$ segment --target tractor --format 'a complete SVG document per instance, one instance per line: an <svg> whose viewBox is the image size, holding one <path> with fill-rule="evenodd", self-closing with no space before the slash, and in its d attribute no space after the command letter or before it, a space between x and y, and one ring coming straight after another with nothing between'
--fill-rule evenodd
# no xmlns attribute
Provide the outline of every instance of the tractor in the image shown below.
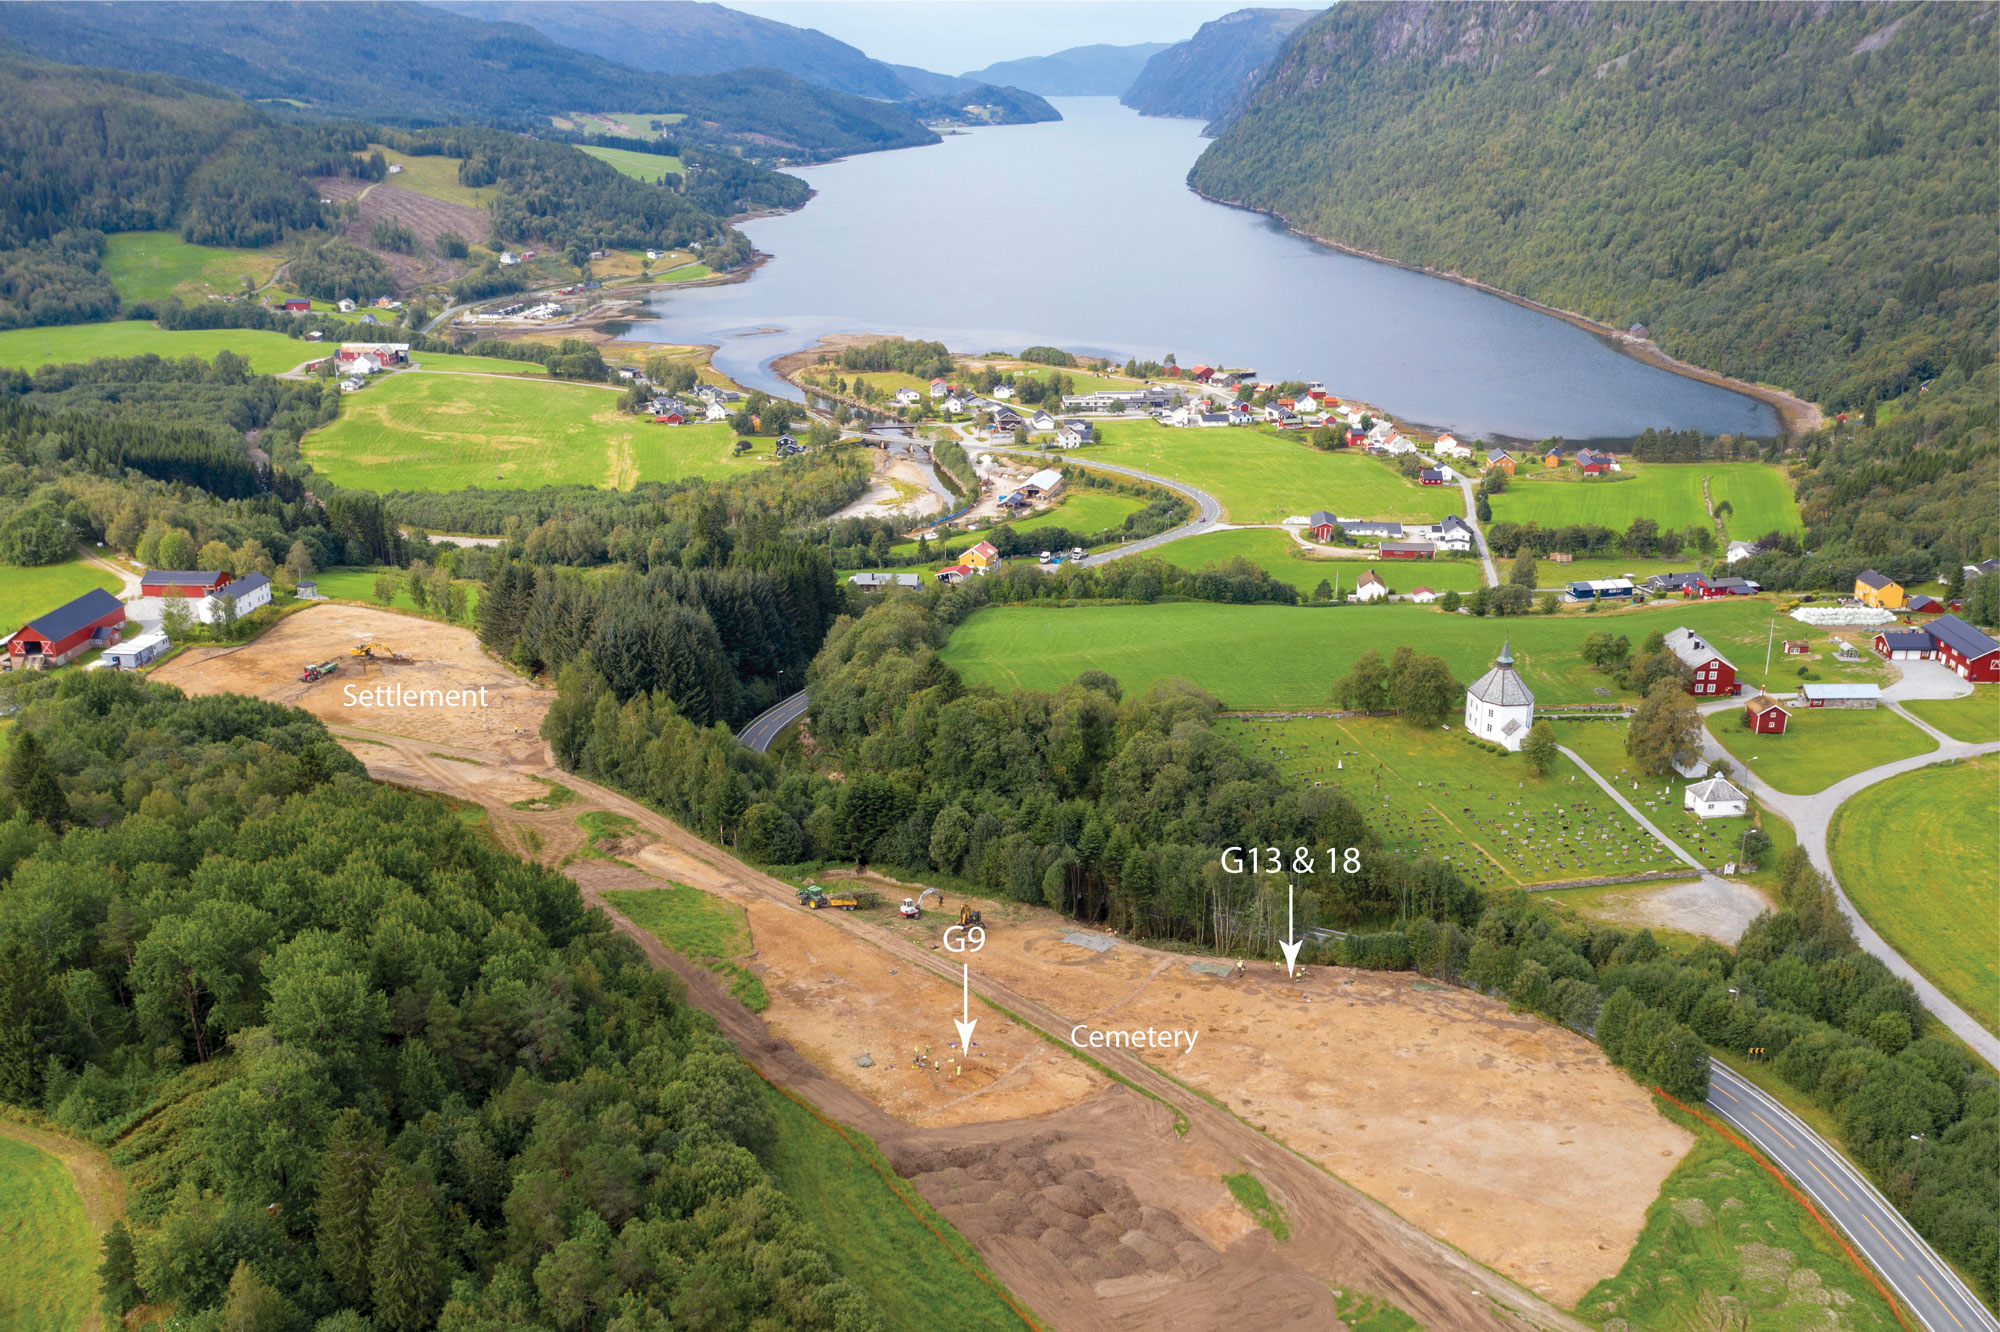
<svg viewBox="0 0 2000 1332"><path fill-rule="evenodd" d="M334 673L338 670L339 664L338 660L330 660L322 663L310 664L305 667L300 677L302 682L311 683Z"/></svg>
<svg viewBox="0 0 2000 1332"><path fill-rule="evenodd" d="M867 890L836 891L832 894L815 884L809 884L797 890L799 905L814 910L832 908L851 911L874 905L879 899L877 894Z"/></svg>

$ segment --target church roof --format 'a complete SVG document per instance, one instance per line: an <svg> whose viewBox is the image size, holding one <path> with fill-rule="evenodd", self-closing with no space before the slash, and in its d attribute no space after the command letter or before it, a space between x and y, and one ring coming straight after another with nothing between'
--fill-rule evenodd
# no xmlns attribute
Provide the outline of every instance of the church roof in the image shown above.
<svg viewBox="0 0 2000 1332"><path fill-rule="evenodd" d="M1503 641L1503 648L1494 668L1482 676L1469 687L1468 694L1484 703L1495 706L1533 706L1534 698L1532 692L1514 669L1508 641Z"/></svg>

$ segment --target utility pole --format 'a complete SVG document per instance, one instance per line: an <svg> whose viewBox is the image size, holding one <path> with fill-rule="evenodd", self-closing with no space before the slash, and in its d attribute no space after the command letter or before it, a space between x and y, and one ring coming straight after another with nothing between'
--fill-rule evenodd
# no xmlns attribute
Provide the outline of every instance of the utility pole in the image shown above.
<svg viewBox="0 0 2000 1332"><path fill-rule="evenodd" d="M1767 649L1763 677L1763 687L1768 692L1771 650L1775 631L1775 614L1771 619L1767 635Z"/></svg>

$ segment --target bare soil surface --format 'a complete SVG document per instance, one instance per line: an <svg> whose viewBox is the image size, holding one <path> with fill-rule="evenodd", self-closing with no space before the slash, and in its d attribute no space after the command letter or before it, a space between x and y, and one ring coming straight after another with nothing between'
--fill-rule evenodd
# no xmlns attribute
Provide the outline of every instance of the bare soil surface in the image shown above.
<svg viewBox="0 0 2000 1332"><path fill-rule="evenodd" d="M975 1046L966 1059L950 1045L961 1002L960 958L937 949L942 917L903 923L888 906L859 914L798 908L793 890L626 797L554 768L536 730L551 696L487 657L469 631L371 608L327 605L296 614L248 646L189 654L158 673L191 692L237 690L304 707L326 720L375 777L480 803L503 846L566 868L595 906L604 890L677 881L744 904L770 1007L762 1017L742 1008L716 979L608 910L659 966L671 967L763 1074L865 1133L976 1244L1000 1277L1050 1326L1063 1329L1337 1328L1333 1288L1356 1288L1395 1302L1429 1328L1580 1327L1559 1308L1620 1266L1646 1206L1689 1142L1584 1040L1460 990L1416 990L1408 977L1322 970L1295 984L1263 967L1229 980L1191 972L1191 958L1118 941L1101 953L1062 942L1069 924L1038 908L989 904L989 942L971 965ZM1094 1050L1095 1067L1060 1044L1078 1022L1100 1028L1191 1027L1202 1032L1194 1054ZM341 685L489 689L485 709L372 708L349 702ZM1292 1235L1281 1244L1234 1203L1221 1178L1247 1169L1285 1210ZM575 818L595 808L627 815L639 828L607 859L571 857L584 842ZM353 666L346 649L361 639L388 643L410 661ZM559 780L578 794L561 808L513 809ZM341 672L312 686L296 680L304 664L341 656Z"/></svg>
<svg viewBox="0 0 2000 1332"><path fill-rule="evenodd" d="M449 231L474 244L485 240L492 229L488 214L481 208L452 203L384 182L367 182L351 177L324 177L314 182L322 197L338 201L359 200L359 212L344 233L348 240L370 249L389 265L399 294L427 284L448 281L463 275L468 267L464 262L443 259L434 247L439 236ZM371 229L382 220L402 221L419 239L416 253L408 255L374 248L370 240Z"/></svg>

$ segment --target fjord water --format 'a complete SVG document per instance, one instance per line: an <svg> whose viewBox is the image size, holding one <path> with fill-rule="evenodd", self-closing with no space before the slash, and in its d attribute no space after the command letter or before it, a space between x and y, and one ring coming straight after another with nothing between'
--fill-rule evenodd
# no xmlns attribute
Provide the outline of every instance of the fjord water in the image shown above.
<svg viewBox="0 0 2000 1332"><path fill-rule="evenodd" d="M1591 332L1466 286L1337 252L1288 233L1274 220L1200 199L1184 182L1204 143L1198 121L1141 117L1106 98L1052 99L1065 118L1057 123L976 129L928 147L876 153L798 171L818 193L802 210L742 225L753 244L775 257L742 283L659 294L627 338L717 345L716 365L749 387L786 391L767 366L830 332L881 333L940 340L955 351L978 352L1047 344L1091 353L1254 367L1267 378L1323 380L1331 392L1373 403L1409 421L1489 438L1627 439L1650 426L1773 435L1778 422L1765 403L1632 360Z"/></svg>

